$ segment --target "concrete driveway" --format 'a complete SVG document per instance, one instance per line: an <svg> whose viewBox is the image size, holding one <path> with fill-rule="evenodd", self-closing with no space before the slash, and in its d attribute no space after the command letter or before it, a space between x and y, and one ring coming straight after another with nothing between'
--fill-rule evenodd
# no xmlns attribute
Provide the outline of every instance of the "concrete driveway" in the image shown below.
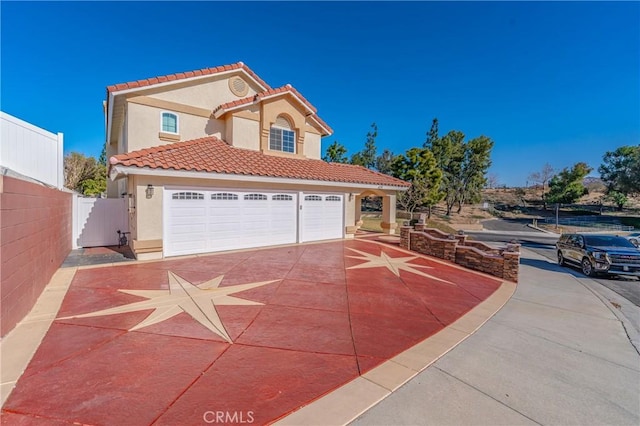
<svg viewBox="0 0 640 426"><path fill-rule="evenodd" d="M619 306L614 302L615 294L602 295L598 290L599 284L589 278L571 275L551 261L526 249L521 259L520 282L514 295L504 308L476 333L396 392L355 421L353 425L407 425L424 424L447 425L515 425L538 424L563 425L640 425L640 356L630 341L639 338L636 330L620 320Z"/></svg>
<svg viewBox="0 0 640 426"><path fill-rule="evenodd" d="M125 424L129 425L231 423L310 423L334 424L348 422L410 379L475 331L507 301L516 286L485 275L370 240L360 239L135 263L62 270L61 276L70 282L52 289L67 289L61 305L46 312L39 308L3 342L3 390L18 382L3 407L3 424ZM21 349L19 331L32 326L47 332L25 371L20 375L17 353L8 351L11 346ZM54 319L48 330L41 324L48 318Z"/></svg>

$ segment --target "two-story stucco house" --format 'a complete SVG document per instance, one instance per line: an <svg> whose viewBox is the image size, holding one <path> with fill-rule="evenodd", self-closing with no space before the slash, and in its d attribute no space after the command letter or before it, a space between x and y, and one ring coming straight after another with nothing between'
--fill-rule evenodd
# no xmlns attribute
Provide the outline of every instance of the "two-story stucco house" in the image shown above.
<svg viewBox="0 0 640 426"><path fill-rule="evenodd" d="M395 193L408 187L406 182L357 166L329 163L321 160L321 138L331 134L332 130L318 115L315 107L290 85L273 89L242 62L236 64L153 78L109 86L105 103L107 155L110 159L108 197L128 197L129 223L133 249L138 259L145 259L264 246L354 237L360 217L360 198L367 195L383 196L383 226L392 233L395 226Z"/></svg>

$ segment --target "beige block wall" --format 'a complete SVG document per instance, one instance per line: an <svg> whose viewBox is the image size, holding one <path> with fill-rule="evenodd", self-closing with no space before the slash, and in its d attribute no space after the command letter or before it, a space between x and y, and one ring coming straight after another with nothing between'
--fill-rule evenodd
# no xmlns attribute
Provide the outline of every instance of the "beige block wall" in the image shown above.
<svg viewBox="0 0 640 426"><path fill-rule="evenodd" d="M179 87L151 95L155 98L184 104L207 109L211 111L221 104L252 96L261 91L258 87L245 78L244 81L250 86L246 96L238 97L230 91L228 80L232 75L219 77L215 80L206 82L202 82L196 85Z"/></svg>
<svg viewBox="0 0 640 426"><path fill-rule="evenodd" d="M191 140L207 136L215 136L222 139L225 139L225 124L223 120L212 119L150 106L132 103L129 103L127 109L127 122L132 123L128 127L126 136L127 140L127 152L133 151L145 148L162 145L175 142L170 140L164 140L160 139L161 124L161 113L164 111L174 112L179 118L179 136L181 141Z"/></svg>

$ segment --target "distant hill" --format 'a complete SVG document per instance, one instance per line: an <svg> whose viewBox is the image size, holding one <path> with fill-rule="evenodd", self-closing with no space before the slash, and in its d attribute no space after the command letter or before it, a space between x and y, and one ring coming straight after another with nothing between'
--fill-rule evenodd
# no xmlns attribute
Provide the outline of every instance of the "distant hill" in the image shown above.
<svg viewBox="0 0 640 426"><path fill-rule="evenodd" d="M604 187L604 183L602 179L598 177L592 177L588 176L583 179L583 184L586 186L594 184L597 185L603 185Z"/></svg>

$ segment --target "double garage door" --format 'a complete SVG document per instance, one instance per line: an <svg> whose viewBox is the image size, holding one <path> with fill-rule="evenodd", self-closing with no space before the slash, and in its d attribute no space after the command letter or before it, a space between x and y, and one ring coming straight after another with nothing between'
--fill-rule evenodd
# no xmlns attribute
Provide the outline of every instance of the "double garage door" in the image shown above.
<svg viewBox="0 0 640 426"><path fill-rule="evenodd" d="M343 194L335 194L251 191L207 190L195 189L183 190L165 189L164 194L164 256L172 256L247 248L340 238L343 236Z"/></svg>

